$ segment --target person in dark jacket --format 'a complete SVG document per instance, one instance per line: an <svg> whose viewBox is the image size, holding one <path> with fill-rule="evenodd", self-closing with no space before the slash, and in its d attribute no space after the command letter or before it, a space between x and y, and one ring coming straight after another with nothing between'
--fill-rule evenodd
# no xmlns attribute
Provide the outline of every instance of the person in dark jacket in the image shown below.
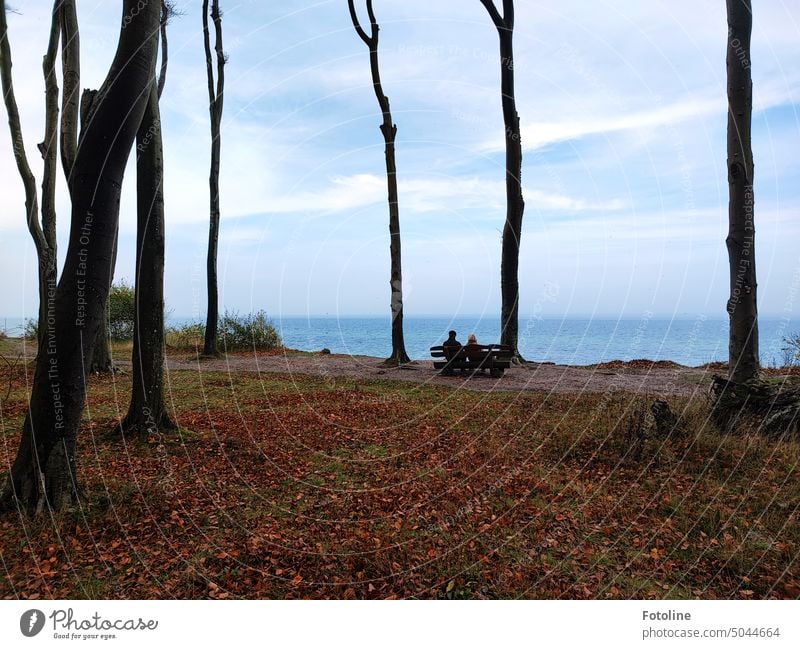
<svg viewBox="0 0 800 649"><path fill-rule="evenodd" d="M454 330L449 331L449 336L447 340L443 344L443 346L448 347L462 347L461 343L456 339L457 332Z"/></svg>

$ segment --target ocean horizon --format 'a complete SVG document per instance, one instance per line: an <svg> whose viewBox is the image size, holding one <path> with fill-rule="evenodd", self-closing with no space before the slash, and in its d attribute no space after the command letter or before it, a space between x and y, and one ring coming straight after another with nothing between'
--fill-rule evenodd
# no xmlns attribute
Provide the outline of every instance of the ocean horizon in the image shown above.
<svg viewBox="0 0 800 649"><path fill-rule="evenodd" d="M691 367L728 359L728 319L686 315L671 318L645 315L637 318L529 316L520 316L519 349L527 360L572 365L588 365L615 360L649 359L656 361L671 361ZM349 315L335 316L291 316L270 316L286 347L306 351L327 349L336 354L387 357L391 352L390 317ZM407 353L414 360L430 360L429 347L443 343L450 329L456 330L460 341L465 344L468 334L475 333L480 343L499 343L500 318L481 315L451 317L431 316L404 316L404 330ZM760 357L763 366L779 366L786 363L785 339L800 331L800 323L787 318L763 317L759 321ZM13 337L22 334L23 318L0 318L0 327ZM197 317L170 316L166 326L176 326L199 321Z"/></svg>

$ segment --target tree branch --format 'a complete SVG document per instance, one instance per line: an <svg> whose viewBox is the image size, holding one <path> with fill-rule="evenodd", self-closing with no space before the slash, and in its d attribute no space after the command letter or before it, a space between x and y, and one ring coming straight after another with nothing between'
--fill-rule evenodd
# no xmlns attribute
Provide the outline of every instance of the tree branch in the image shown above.
<svg viewBox="0 0 800 649"><path fill-rule="evenodd" d="M211 14L215 29L215 50L217 66L217 84L215 102L215 108L219 116L222 113L224 92L224 68L226 61L226 56L223 49L222 16L219 6L219 0L213 0Z"/></svg>
<svg viewBox="0 0 800 649"><path fill-rule="evenodd" d="M162 5L160 27L161 58L161 62L157 86L157 95L160 100L165 86L169 55L167 33L167 25L172 14L172 5L165 0L162 0Z"/></svg>
<svg viewBox="0 0 800 649"><path fill-rule="evenodd" d="M509 30L513 30L514 28L515 17L514 0L504 0L503 5L504 9L503 20L505 29Z"/></svg>
<svg viewBox="0 0 800 649"><path fill-rule="evenodd" d="M78 136L78 126L80 99L80 38L75 4L74 0L62 0L60 7L61 14L60 19L62 35L62 70L63 84L62 107L60 133L61 159L63 171L69 185L71 174L77 152Z"/></svg>
<svg viewBox="0 0 800 649"><path fill-rule="evenodd" d="M57 166L59 95L58 81L56 75L56 60L61 32L60 19L60 0L55 0L52 11L50 32L47 50L43 60L43 73L46 91L45 112L45 127L44 140L39 146L44 162L42 181L41 208L42 213L41 222L44 236L49 249L53 251L56 249L56 216L55 199Z"/></svg>
<svg viewBox="0 0 800 649"><path fill-rule="evenodd" d="M24 184L27 216L27 225L39 253L43 253L47 246L38 218L38 194L36 186L36 180L32 172L26 155L18 108L13 87L11 50L9 44L5 0L0 0L0 80L7 112L14 157L20 175Z"/></svg>
<svg viewBox="0 0 800 649"><path fill-rule="evenodd" d="M373 36L371 37L367 35L361 25L354 5L354 0L348 0L348 6L354 28L358 35L366 45L372 48L376 44L374 41L375 36L374 27L373 28ZM370 14L370 19L373 25L375 24L371 0L368 3L368 10Z"/></svg>
<svg viewBox="0 0 800 649"><path fill-rule="evenodd" d="M494 0L480 0L481 4L485 7L497 29L504 29L506 25L503 17L501 17L494 3ZM513 0L504 0L504 10L508 10L508 4L512 4L512 20L513 18Z"/></svg>
<svg viewBox="0 0 800 649"><path fill-rule="evenodd" d="M366 0L366 4L368 15L372 29L372 33L373 39L375 36L375 30L378 25L376 17L373 8L373 0Z"/></svg>
<svg viewBox="0 0 800 649"><path fill-rule="evenodd" d="M202 12L204 44L207 72L207 76L209 103L213 108L215 99L214 80L214 76L210 43L209 24L208 20L209 8L209 0L203 0Z"/></svg>

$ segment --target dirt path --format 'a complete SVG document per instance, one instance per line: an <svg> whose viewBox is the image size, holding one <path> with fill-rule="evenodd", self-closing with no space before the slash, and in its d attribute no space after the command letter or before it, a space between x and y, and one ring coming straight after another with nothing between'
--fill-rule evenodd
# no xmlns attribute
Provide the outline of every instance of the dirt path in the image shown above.
<svg viewBox="0 0 800 649"><path fill-rule="evenodd" d="M627 363L617 361L596 366L568 366L545 363L531 363L508 370L502 378L496 379L487 375L443 377L434 370L431 361L414 361L399 368L384 367L381 359L373 357L287 351L266 353L238 353L216 360L196 360L185 354L170 353L167 362L168 369L179 371L213 371L237 373L246 372L289 375L308 375L326 377L347 377L378 380L395 380L481 391L531 391L568 393L621 391L659 396L701 396L707 393L713 373L724 373L724 369L690 368L667 362L634 361ZM0 352L12 359L18 355L34 360L35 344L24 344L20 339L4 339ZM116 351L114 361L124 369L130 368L129 352Z"/></svg>
<svg viewBox="0 0 800 649"><path fill-rule="evenodd" d="M274 373L405 381L481 391L535 391L569 393L623 391L660 396L699 396L706 393L714 370L684 367L669 363L653 363L638 361L631 363L613 363L600 366L581 367L531 363L510 369L502 378L496 379L485 375L445 377L439 376L429 361L416 361L399 368L389 368L382 365L382 359L365 356L288 352L279 354L257 355L232 355L223 359L197 361L173 356L168 361L168 369L173 370Z"/></svg>

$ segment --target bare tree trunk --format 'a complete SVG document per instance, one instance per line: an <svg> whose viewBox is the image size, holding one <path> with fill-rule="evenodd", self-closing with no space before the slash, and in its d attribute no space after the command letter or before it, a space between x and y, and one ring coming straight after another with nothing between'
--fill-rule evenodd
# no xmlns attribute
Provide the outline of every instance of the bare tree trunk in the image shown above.
<svg viewBox="0 0 800 649"><path fill-rule="evenodd" d="M79 111L80 101L80 39L75 4L74 0L60 0L60 21L61 25L63 94L60 134L62 168L69 187L71 174L77 152Z"/></svg>
<svg viewBox="0 0 800 649"><path fill-rule="evenodd" d="M114 373L115 369L111 347L110 330L110 312L108 303L107 301L104 310L104 315L100 323L93 346L93 352L91 362L87 369L87 374L109 374ZM113 280L113 276L116 260L116 241L115 244L115 251L112 256L111 279L108 286L111 287Z"/></svg>
<svg viewBox="0 0 800 649"><path fill-rule="evenodd" d="M754 205L753 179L754 171L751 143L752 87L750 49L752 25L751 0L727 0L728 36L726 65L729 108L728 118L727 154L729 193L729 232L726 240L730 269L730 296L727 306L730 322L729 345L729 379L736 384L758 378L759 362L755 252Z"/></svg>
<svg viewBox="0 0 800 649"><path fill-rule="evenodd" d="M113 362L110 333L110 308L107 299L104 308L104 315L100 323L95 340L92 346L93 351L91 361L86 368L87 375L112 374L116 369ZM81 121L83 128L85 128L92 110L93 104L97 95L96 91L84 90L81 101L80 108ZM116 265L118 240L118 225L114 238L112 257L108 280L109 289L111 288Z"/></svg>
<svg viewBox="0 0 800 649"><path fill-rule="evenodd" d="M93 346L92 360L87 369L87 374L113 374L117 369L113 362L113 357L111 345L110 324L110 305L107 298L104 307L104 314L99 326ZM113 279L116 267L118 240L118 228L114 237L112 257L108 280L109 291L113 285Z"/></svg>
<svg viewBox="0 0 800 649"><path fill-rule="evenodd" d="M54 295L57 277L55 191L57 148L58 102L59 91L55 70L55 60L58 48L60 26L57 2L52 15L48 48L43 60L43 71L46 89L45 131L44 140L38 147L44 159L40 224L36 182L25 153L24 142L13 85L11 53L7 30L5 2L0 4L0 61L4 101L7 111L14 156L25 190L28 229L33 239L37 255L39 300L38 315L38 349L43 348L47 319L47 305Z"/></svg>
<svg viewBox="0 0 800 649"><path fill-rule="evenodd" d="M137 237L134 339L132 359L132 392L128 412L121 425L122 433L155 434L161 429L174 429L175 425L170 419L165 407L163 384L165 343L164 336L164 266L165 222L163 192L163 149L159 103L159 99L165 85L167 53L166 25L168 20L167 5L162 3L161 41L162 63L158 81L153 85L144 117L137 136Z"/></svg>
<svg viewBox="0 0 800 649"><path fill-rule="evenodd" d="M47 286L55 287L57 280L57 245L55 196L58 158L57 154L58 144L59 90L56 72L56 58L58 50L61 27L60 20L59 0L55 0L51 20L51 25L48 48L43 60L43 72L45 83L45 94L46 100L44 140L38 147L44 161L42 187L42 229L47 246L45 253L39 260L39 283L40 291L39 322L43 324L46 320ZM38 345L43 343L44 326L39 325Z"/></svg>
<svg viewBox="0 0 800 649"><path fill-rule="evenodd" d="M522 165L522 154L520 121L516 106L513 43L513 34L515 17L513 0L503 0L503 17L499 13L492 0L481 0L491 17L498 31L500 45L502 106L506 138L506 179L507 211L502 240L501 273L501 343L512 348L516 360L523 361L518 348L519 292L519 256L524 208L521 183Z"/></svg>
<svg viewBox="0 0 800 649"><path fill-rule="evenodd" d="M77 498L75 455L77 435L85 400L84 369L89 360L108 294L108 279L118 221L121 189L126 163L143 115L155 69L159 7L156 3L141 5L139 0L125 0L118 47L108 75L91 108L91 118L85 121L71 177L72 221L64 268L48 318L46 342L37 357L29 408L16 457L0 500L7 506L17 502L21 508L35 512L46 506L57 510Z"/></svg>
<svg viewBox="0 0 800 649"><path fill-rule="evenodd" d="M115 372L112 357L109 320L110 314L107 298L103 308L103 317L100 322L95 339L92 345L91 361L85 367L86 375L95 374L108 374ZM82 128L86 128L95 105L98 91L85 89L82 94L79 109L80 121ZM118 237L118 225L115 233L108 280L109 290L112 284L116 264ZM72 191L71 179L70 175L70 188ZM71 175L74 165L70 170Z"/></svg>
<svg viewBox="0 0 800 649"><path fill-rule="evenodd" d="M212 143L210 173L209 178L210 202L209 240L207 258L207 284L208 302L203 355L208 356L218 356L217 333L219 315L217 265L220 212L219 185L221 146L221 121L223 109L224 89L224 74L225 56L222 44L222 18L219 7L219 0L212 0L211 15L215 27L216 85L215 90L214 72L210 42L208 18L209 13L208 0L203 1L203 28L207 73Z"/></svg>
<svg viewBox="0 0 800 649"><path fill-rule="evenodd" d="M378 55L379 27L374 13L372 0L367 0L366 4L372 33L368 36L360 24L353 0L347 0L353 24L357 33L369 48L370 58L370 65L374 91L382 113L383 121L380 127L386 144L385 152L388 190L390 245L390 272L392 331L392 352L386 363L392 365L399 365L410 361L404 345L401 241L395 146L397 127L393 122L389 99L384 93L381 81Z"/></svg>

